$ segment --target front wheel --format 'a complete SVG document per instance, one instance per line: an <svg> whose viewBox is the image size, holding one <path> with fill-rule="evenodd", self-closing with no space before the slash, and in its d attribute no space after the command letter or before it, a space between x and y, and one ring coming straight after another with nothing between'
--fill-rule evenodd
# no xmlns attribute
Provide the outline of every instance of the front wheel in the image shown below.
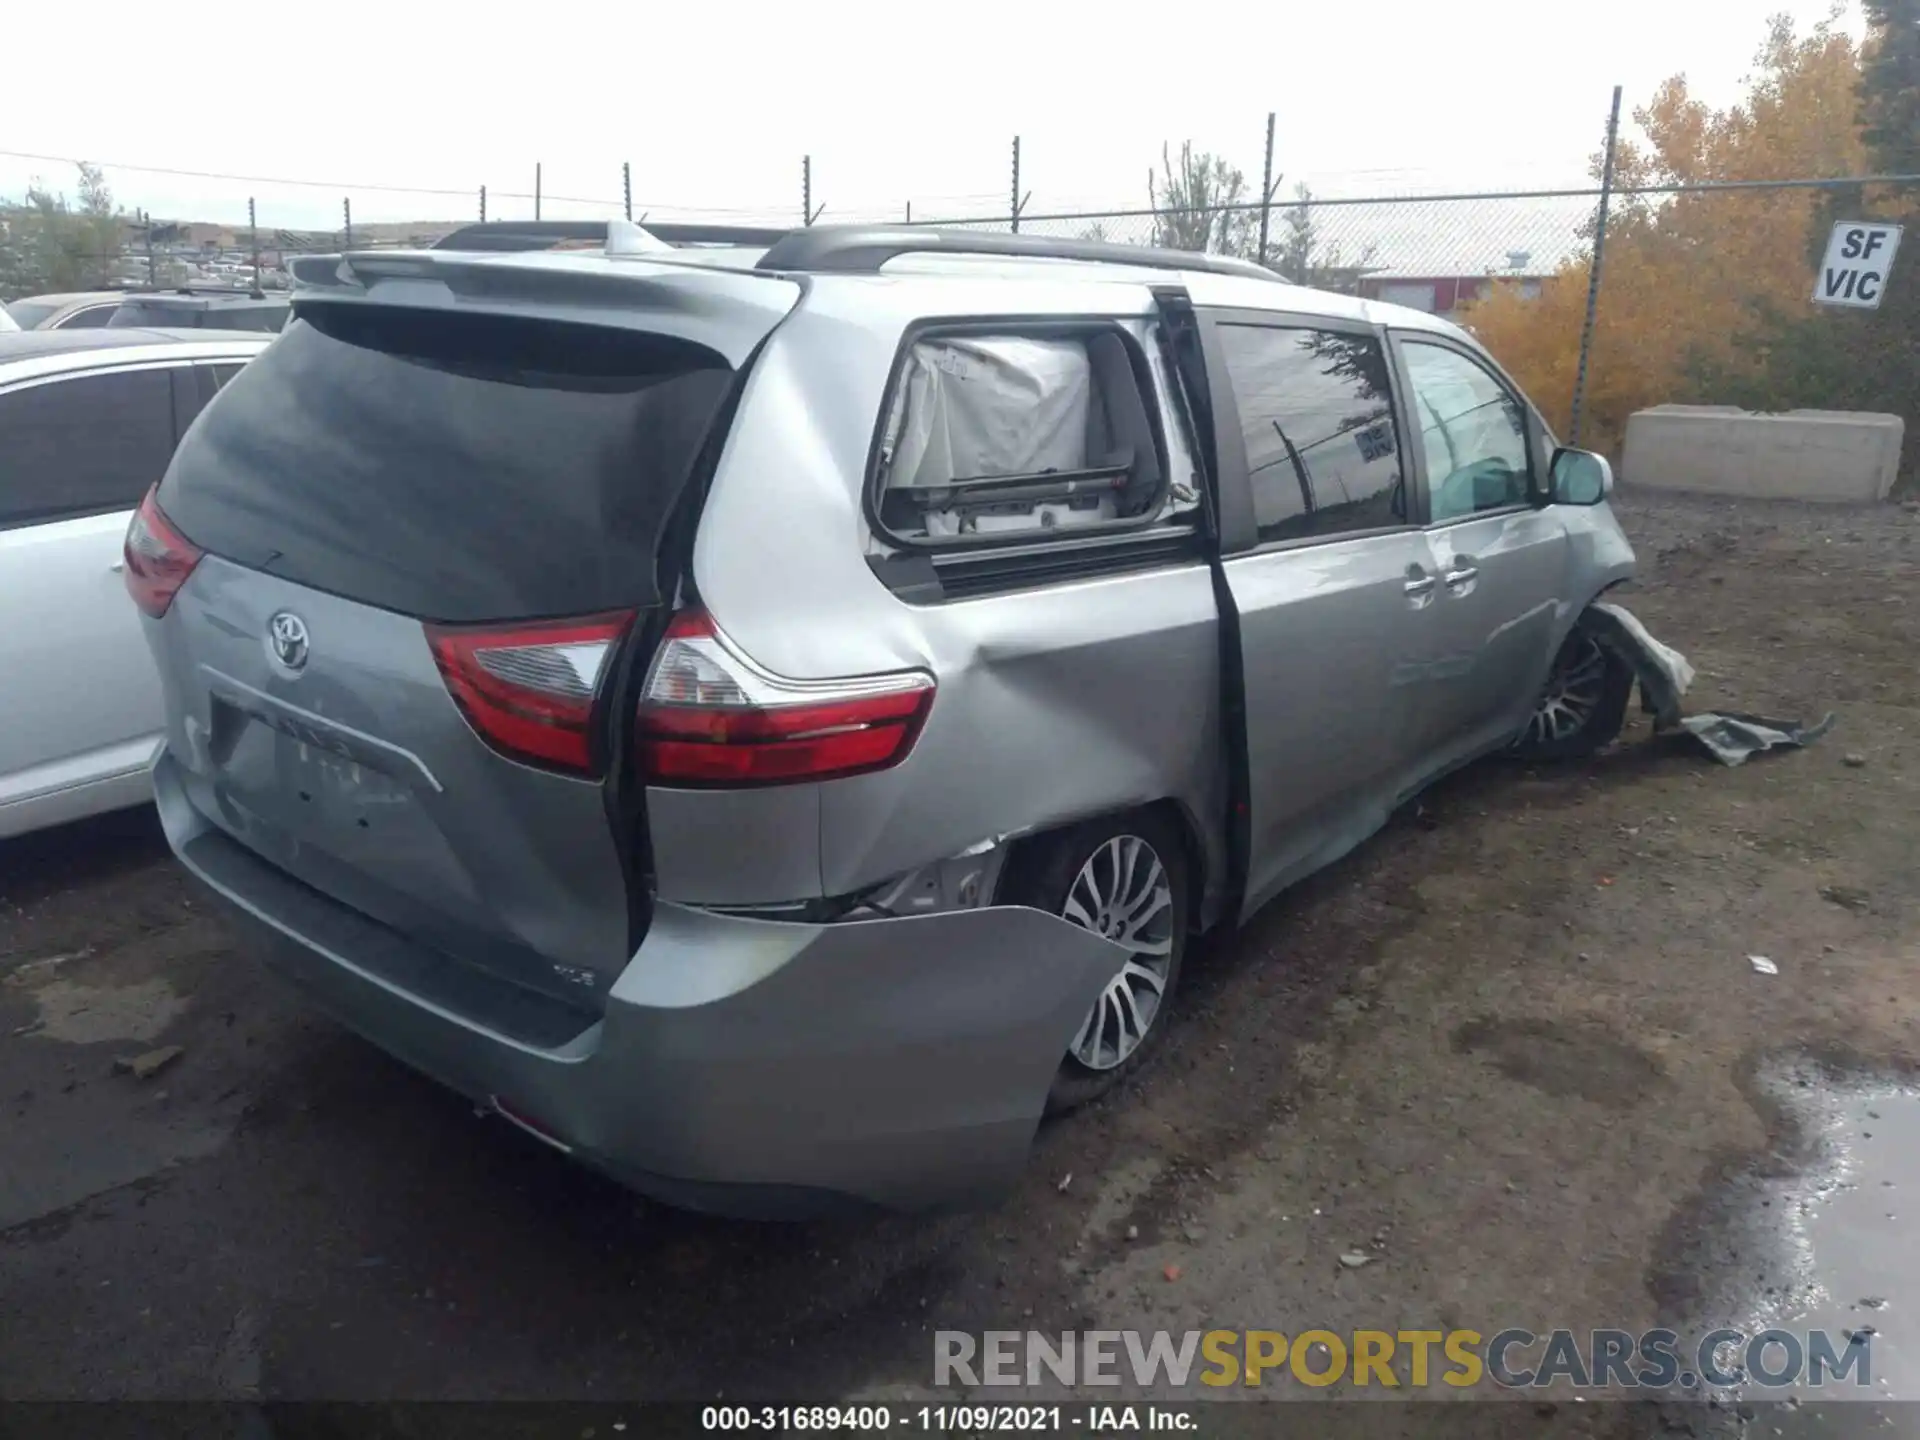
<svg viewBox="0 0 1920 1440"><path fill-rule="evenodd" d="M1598 752L1620 734L1634 678L1627 664L1583 625L1576 625L1564 642L1527 725L1512 747L1514 755L1528 760L1558 760L1583 758Z"/></svg>
<svg viewBox="0 0 1920 1440"><path fill-rule="evenodd" d="M1010 873L1003 894L1007 902L1043 909L1110 939L1129 952L1073 1036L1046 1100L1049 1116L1072 1110L1107 1092L1146 1061L1162 1040L1186 945L1189 895L1184 846L1176 828L1156 813L1143 813L1112 820L1093 821L1036 842Z"/></svg>

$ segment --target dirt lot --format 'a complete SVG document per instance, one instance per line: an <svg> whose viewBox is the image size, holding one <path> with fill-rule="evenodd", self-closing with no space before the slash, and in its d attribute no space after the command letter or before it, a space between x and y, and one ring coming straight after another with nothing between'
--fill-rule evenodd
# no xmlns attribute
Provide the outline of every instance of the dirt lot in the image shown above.
<svg viewBox="0 0 1920 1440"><path fill-rule="evenodd" d="M0 1395L15 1397L731 1397L901 1394L930 1381L932 1329L1226 1326L1632 1328L1689 1314L1709 1276L1714 1181L1781 1141L1751 1076L1767 1054L1803 1046L1856 1064L1905 1066L1920 1047L1914 805L1920 764L1920 588L1914 585L1920 514L1628 499L1619 508L1641 552L1642 583L1625 601L1701 671L1689 704L1840 721L1820 744L1732 769L1647 740L1643 722L1595 764L1535 772L1493 763L1454 778L1355 856L1198 957L1169 1052L1123 1096L1043 1132L1022 1191L995 1214L777 1229L712 1222L650 1208L509 1132L299 1006L228 945L140 813L0 847L0 1313ZM163 1043L185 1047L179 1061L147 1081L111 1072L113 1057ZM1360 1269L1338 1263L1355 1246L1378 1257Z"/></svg>

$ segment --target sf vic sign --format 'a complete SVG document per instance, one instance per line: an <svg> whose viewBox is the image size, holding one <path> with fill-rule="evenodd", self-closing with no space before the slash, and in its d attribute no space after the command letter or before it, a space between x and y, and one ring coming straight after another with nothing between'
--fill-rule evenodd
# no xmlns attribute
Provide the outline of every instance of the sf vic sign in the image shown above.
<svg viewBox="0 0 1920 1440"><path fill-rule="evenodd" d="M1901 225L1860 221L1845 221L1834 224L1812 299L1819 304L1842 307L1875 309L1879 307L1903 233Z"/></svg>

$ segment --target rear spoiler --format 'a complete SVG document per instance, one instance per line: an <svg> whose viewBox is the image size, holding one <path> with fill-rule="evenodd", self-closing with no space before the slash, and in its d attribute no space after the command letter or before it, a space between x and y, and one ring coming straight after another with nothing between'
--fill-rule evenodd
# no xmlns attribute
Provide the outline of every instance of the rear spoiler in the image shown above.
<svg viewBox="0 0 1920 1440"><path fill-rule="evenodd" d="M585 221L503 221L468 224L435 241L432 249L477 252L537 251L564 248L599 247L607 242L610 228L621 222ZM789 228L691 224L659 222L644 225L647 232L672 246L727 245L744 247L773 245L790 234Z"/></svg>
<svg viewBox="0 0 1920 1440"><path fill-rule="evenodd" d="M557 254L502 264L502 255L437 249L406 251L363 251L294 257L289 263L296 314L311 304L359 304L512 316L628 328L684 339L714 350L737 370L798 301L802 285L790 279L760 272L670 263L580 266Z"/></svg>

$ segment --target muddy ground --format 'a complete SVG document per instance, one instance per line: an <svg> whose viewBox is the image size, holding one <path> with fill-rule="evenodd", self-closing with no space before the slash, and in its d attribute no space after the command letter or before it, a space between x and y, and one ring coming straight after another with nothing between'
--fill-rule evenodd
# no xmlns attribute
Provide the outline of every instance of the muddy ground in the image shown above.
<svg viewBox="0 0 1920 1440"><path fill-rule="evenodd" d="M1725 1284L1749 1285L1715 1214L1724 1180L1793 1139L1754 1078L1769 1056L1806 1049L1850 1069L1909 1068L1920 1053L1915 803L1920 773L1920 514L1627 497L1618 506L1641 554L1642 581L1624 600L1701 672L1688 703L1839 722L1819 744L1731 769L1649 739L1637 714L1623 743L1595 762L1553 770L1488 763L1451 779L1358 853L1191 960L1183 1012L1163 1058L1118 1098L1043 1131L1021 1192L995 1213L771 1229L654 1209L525 1140L308 1011L229 945L141 812L0 846L0 1394L11 1397L680 1398L921 1394L931 1378L932 1330L1123 1328L1630 1328L1701 1313ZM176 1043L185 1053L150 1080L112 1072L115 1056Z"/></svg>

